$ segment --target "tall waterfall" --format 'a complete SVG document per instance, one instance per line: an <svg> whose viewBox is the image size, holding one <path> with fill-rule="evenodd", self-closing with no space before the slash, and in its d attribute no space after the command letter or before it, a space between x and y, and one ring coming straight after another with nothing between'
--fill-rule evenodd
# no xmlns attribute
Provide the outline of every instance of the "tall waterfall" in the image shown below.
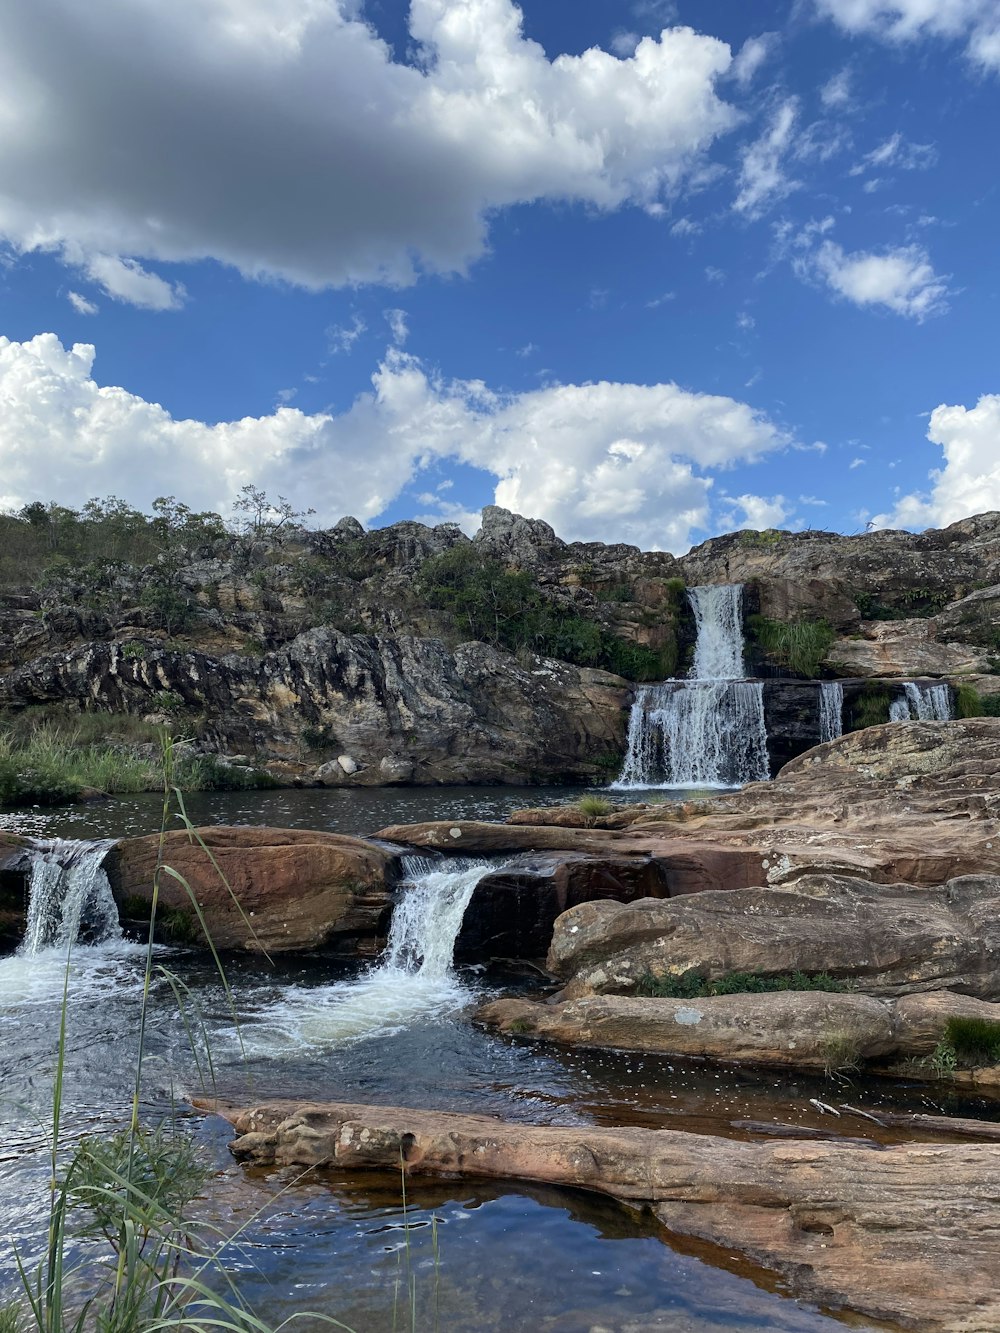
<svg viewBox="0 0 1000 1333"><path fill-rule="evenodd" d="M742 619L742 585L710 585L687 590L696 621L697 635L691 678L642 687L637 691L630 716L626 757L615 788L651 787L731 786L769 779L769 768L762 682L740 679L745 675Z"/></svg>
<svg viewBox="0 0 1000 1333"><path fill-rule="evenodd" d="M843 734L843 707L844 697L843 686L840 681L825 681L820 683L820 743L826 742L837 738Z"/></svg>
<svg viewBox="0 0 1000 1333"><path fill-rule="evenodd" d="M947 684L908 681L904 683L905 697L893 701L890 707L890 721L902 721L917 720L922 721L949 720L953 717L951 689Z"/></svg>
<svg viewBox="0 0 1000 1333"><path fill-rule="evenodd" d="M121 936L118 913L102 863L114 840L89 842L55 839L33 845L26 930L19 952L23 955L35 955L51 947L66 949L81 939L93 944Z"/></svg>

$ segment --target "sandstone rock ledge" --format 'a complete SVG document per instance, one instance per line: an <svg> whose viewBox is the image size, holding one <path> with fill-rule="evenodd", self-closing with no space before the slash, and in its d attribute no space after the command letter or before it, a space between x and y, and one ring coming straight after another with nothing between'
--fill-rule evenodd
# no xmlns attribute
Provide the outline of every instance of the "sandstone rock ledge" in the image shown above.
<svg viewBox="0 0 1000 1333"><path fill-rule="evenodd" d="M1000 1326L1000 1147L999 1143L867 1145L809 1141L743 1142L680 1132L630 1128L552 1127L508 1123L478 1116L356 1105L282 1102L243 1111L220 1109L238 1131L231 1149L239 1160L255 1163L398 1171L401 1157L408 1173L530 1181L596 1191L633 1206L650 1208L668 1232L717 1244L785 1277L796 1296L849 1309L925 1333L995 1333Z"/></svg>

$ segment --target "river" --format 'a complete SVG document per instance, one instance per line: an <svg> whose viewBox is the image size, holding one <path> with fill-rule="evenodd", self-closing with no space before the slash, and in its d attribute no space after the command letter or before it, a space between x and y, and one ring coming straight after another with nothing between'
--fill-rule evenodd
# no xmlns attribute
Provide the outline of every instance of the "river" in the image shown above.
<svg viewBox="0 0 1000 1333"><path fill-rule="evenodd" d="M447 933L458 925L438 910L446 891L455 893L452 918L459 907L467 865L454 871L452 888L432 885L430 916L411 897L409 922L397 915L388 955L371 969L318 958L232 959L226 962L232 1004L210 961L184 949L158 948L141 1082L143 1118L150 1124L176 1113L216 1170L199 1210L202 1220L240 1234L225 1259L260 1315L275 1325L295 1310L319 1311L362 1333L404 1330L582 1333L732 1333L759 1330L800 1333L844 1328L843 1318L794 1301L772 1277L708 1247L673 1244L643 1216L575 1192L488 1184L408 1181L405 1214L399 1177L247 1170L231 1161L224 1121L189 1110L184 1099L206 1090L242 1106L277 1095L488 1113L523 1122L628 1124L734 1134L733 1121L775 1119L808 1127L824 1124L810 1097L995 1116L997 1111L921 1086L865 1080L862 1088L791 1075L683 1064L661 1058L560 1050L488 1034L469 1021L469 1012L484 996L533 984L525 974L450 967ZM0 959L0 1116L0 1285L15 1289L14 1248L30 1263L41 1253L46 1147L66 956L57 946ZM71 950L63 1131L66 1141L121 1125L131 1099L145 958L142 946L114 938ZM500 817L513 807L564 798L557 789L473 788L281 792L191 797L188 810L196 822L248 822L369 832L385 824L431 818ZM3 816L4 826L46 837L113 837L156 829L160 802L154 797ZM190 1028L204 1033L213 1065L191 1053ZM181 1017L167 972L187 989L188 1021ZM416 1316L406 1293L406 1265L415 1277ZM414 868L414 892L426 886L426 872ZM312 1331L324 1326L315 1318L293 1326Z"/></svg>

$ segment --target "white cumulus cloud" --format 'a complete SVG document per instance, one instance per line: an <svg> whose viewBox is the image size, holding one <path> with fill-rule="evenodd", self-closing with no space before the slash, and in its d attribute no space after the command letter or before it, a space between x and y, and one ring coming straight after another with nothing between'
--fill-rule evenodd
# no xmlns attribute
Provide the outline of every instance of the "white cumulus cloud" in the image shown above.
<svg viewBox="0 0 1000 1333"><path fill-rule="evenodd" d="M731 497L725 502L733 507L729 515L729 522L741 529L751 529L761 531L781 526L789 517L790 511L783 495L767 497L750 494L744 494L737 497Z"/></svg>
<svg viewBox="0 0 1000 1333"><path fill-rule="evenodd" d="M250 277L276 276L311 289L363 282L409 283L421 271L460 271L484 251L489 211L530 200L576 201L606 211L630 205L657 210L700 165L714 140L735 123L736 113L715 92L732 59L727 44L681 26L641 40L626 59L597 48L552 59L522 32L520 11L511 0L411 0L412 60L403 64L348 0L34 0L5 7L0 65L0 235L15 251L52 250L81 268L113 296L155 309L174 309L184 294L140 264L214 258Z"/></svg>
<svg viewBox="0 0 1000 1333"><path fill-rule="evenodd" d="M879 527L923 528L929 526L944 526L973 514L1000 509L1000 394L982 395L972 410L960 405L940 405L931 414L926 437L943 450L943 467L930 471L930 492L909 494L902 497L891 514L879 514L872 522Z"/></svg>
<svg viewBox="0 0 1000 1333"><path fill-rule="evenodd" d="M966 41L965 53L971 62L982 69L1000 71L1000 17L995 0L817 0L818 13L831 19L848 33L868 33L894 43L903 43L922 38L935 38Z"/></svg>
<svg viewBox="0 0 1000 1333"><path fill-rule="evenodd" d="M113 493L142 506L159 494L182 493L186 504L225 511L246 482L287 496L299 507L315 507L322 522L351 511L366 522L377 518L423 469L454 459L493 476L497 503L549 522L567 539L628 540L647 547L687 548L693 531L710 528L713 474L735 464L749 464L794 443L781 428L743 402L719 395L692 393L673 384L600 383L550 386L520 394L496 394L480 381L449 381L433 374L416 358L391 347L372 378L372 388L341 415L304 413L285 404L264 417L214 424L173 418L166 410L119 387L100 386L92 375L96 349L84 343L67 350L50 332L21 343L0 337L0 470L8 506L49 498L73 504L90 495Z"/></svg>
<svg viewBox="0 0 1000 1333"><path fill-rule="evenodd" d="M865 251L847 252L836 242L827 238L816 248L795 259L794 266L799 276L820 280L838 296L862 307L879 306L920 322L947 309L948 288L946 279L935 272L926 250L916 244L887 249L878 253Z"/></svg>

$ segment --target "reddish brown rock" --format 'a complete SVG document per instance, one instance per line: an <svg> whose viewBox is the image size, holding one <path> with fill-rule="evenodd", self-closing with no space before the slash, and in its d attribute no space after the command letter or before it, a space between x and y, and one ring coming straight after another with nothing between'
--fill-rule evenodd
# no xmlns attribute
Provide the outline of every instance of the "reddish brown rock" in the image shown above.
<svg viewBox="0 0 1000 1333"><path fill-rule="evenodd" d="M122 840L110 854L107 867L118 906L130 917L148 909L158 862L174 871L159 874L160 904L177 935L178 916L182 923L180 935L193 943L204 940L188 890L175 877L182 876L197 900L208 933L217 948L269 952L330 948L346 952L373 952L391 909L387 876L391 858L385 851L358 838L304 830L214 826L197 830L195 837L179 831L167 833L161 842L158 835Z"/></svg>
<svg viewBox="0 0 1000 1333"><path fill-rule="evenodd" d="M239 1159L254 1163L398 1171L401 1159L408 1173L540 1182L595 1191L635 1205L648 1205L667 1231L717 1244L781 1275L794 1295L889 1321L921 1333L996 1333L1000 1320L1000 1143L872 1145L793 1140L748 1142L670 1131L509 1124L484 1117L370 1106L282 1103L225 1113L239 1135L231 1147Z"/></svg>

